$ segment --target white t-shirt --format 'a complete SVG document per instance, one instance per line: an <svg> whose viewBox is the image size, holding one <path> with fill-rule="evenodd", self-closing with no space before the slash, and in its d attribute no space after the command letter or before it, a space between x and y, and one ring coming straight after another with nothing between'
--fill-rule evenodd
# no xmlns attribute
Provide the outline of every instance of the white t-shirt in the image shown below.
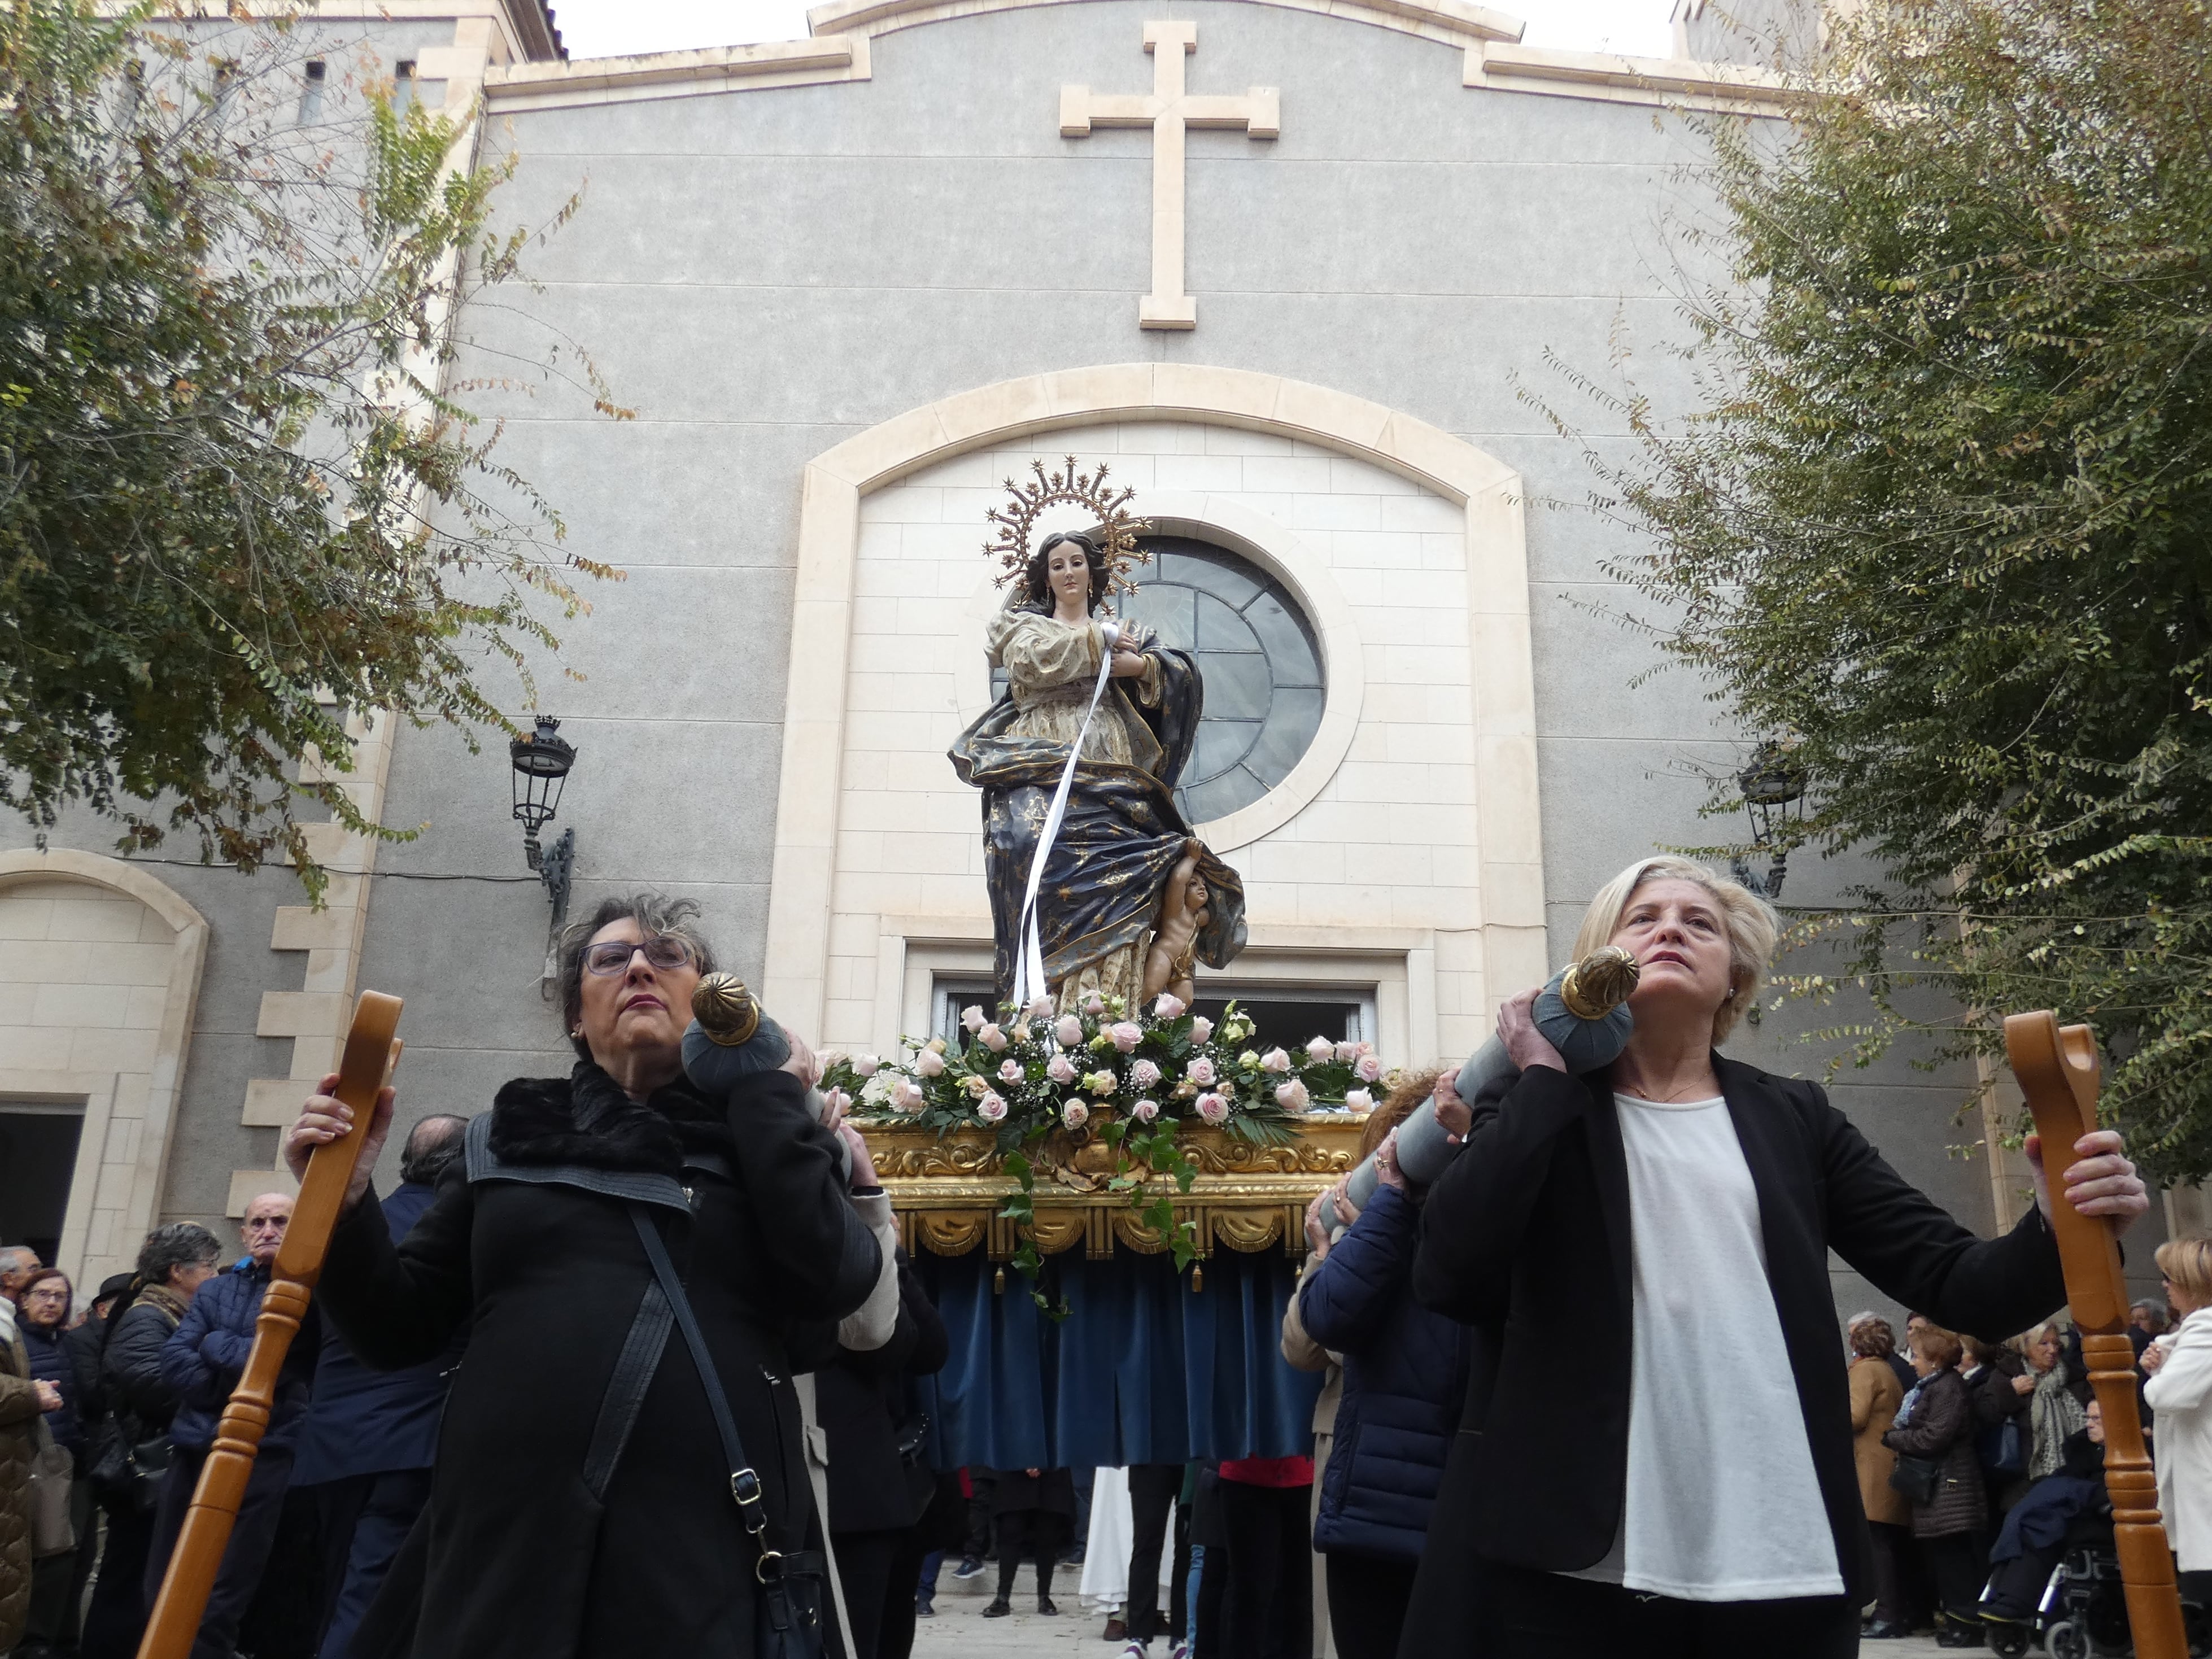
<svg viewBox="0 0 2212 1659"><path fill-rule="evenodd" d="M1615 1094L1628 1173L1633 1267L1632 1370L1626 1496L1620 1534L1604 1561L1573 1575L1692 1601L1729 1601L1843 1594L1844 1587L1784 1337L1767 1279L1756 1190L1723 1099L1664 1104Z"/></svg>

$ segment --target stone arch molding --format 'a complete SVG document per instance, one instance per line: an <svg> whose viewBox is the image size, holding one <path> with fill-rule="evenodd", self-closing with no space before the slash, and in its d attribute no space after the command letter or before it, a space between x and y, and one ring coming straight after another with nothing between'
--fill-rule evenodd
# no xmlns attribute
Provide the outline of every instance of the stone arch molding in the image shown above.
<svg viewBox="0 0 2212 1659"><path fill-rule="evenodd" d="M0 853L0 919L27 886L80 888L95 902L75 915L65 901L0 929L0 945L14 959L9 976L31 994L9 999L27 1017L23 1025L0 1024L0 1098L81 1103L82 1122L58 1262L82 1285L131 1267L142 1236L159 1221L163 1182L177 1123L185 1060L210 930L197 909L159 878L124 860L72 849ZM131 926L135 915L150 916L158 926Z"/></svg>
<svg viewBox="0 0 2212 1659"><path fill-rule="evenodd" d="M1524 520L1519 475L1485 451L1411 416L1346 393L1265 373L1194 365L1140 363L1076 369L1000 382L915 409L846 440L807 464L804 475L763 990L772 1005L802 1031L819 1031L824 1008L861 497L941 460L1023 437L1078 426L1137 419L1232 426L1317 444L1395 473L1458 505L1464 513L1473 683L1468 717L1474 731L1480 781L1474 812L1483 980L1493 988L1540 981L1546 961ZM1333 734L1328 750L1316 738L1314 765L1221 824L1249 842L1287 821L1343 757ZM1210 526L1268 550L1236 504L1179 496L1147 504L1168 520ZM1269 561L1316 606L1315 621L1328 638L1332 594L1318 566L1293 554ZM1339 625L1331 651L1331 678L1358 641ZM1348 746L1358 710L1338 711L1331 702Z"/></svg>

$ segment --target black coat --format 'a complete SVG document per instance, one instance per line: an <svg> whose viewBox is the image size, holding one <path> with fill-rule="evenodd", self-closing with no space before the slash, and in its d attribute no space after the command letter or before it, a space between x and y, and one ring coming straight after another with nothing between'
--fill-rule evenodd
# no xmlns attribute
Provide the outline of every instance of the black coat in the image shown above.
<svg viewBox="0 0 2212 1659"><path fill-rule="evenodd" d="M935 1477L924 1459L904 1461L897 1449L901 1427L910 1419L908 1378L939 1371L949 1357L949 1339L943 1322L902 1254L899 1264L900 1310L890 1341L872 1352L839 1350L836 1358L816 1372L817 1417L827 1441L830 1528L838 1533L908 1528L919 1518L934 1494Z"/></svg>
<svg viewBox="0 0 2212 1659"><path fill-rule="evenodd" d="M102 1390L111 1420L129 1443L137 1443L167 1429L180 1403L161 1372L161 1350L178 1324L165 1308L154 1301L139 1299L112 1318L100 1358Z"/></svg>
<svg viewBox="0 0 2212 1659"><path fill-rule="evenodd" d="M1988 1526L1988 1504L1975 1438L1976 1430L1970 1386L1957 1370L1947 1367L1920 1381L1910 1399L1910 1422L1890 1429L1882 1442L1891 1451L1936 1462L1941 1468L1935 1498L1928 1504L1913 1503L1911 1526L1915 1538L1933 1538L1978 1531Z"/></svg>
<svg viewBox="0 0 2212 1659"><path fill-rule="evenodd" d="M641 1204L664 1233L727 1395L747 1456L761 1477L772 1538L779 1548L818 1547L793 1378L794 1349L834 1343L834 1322L865 1301L881 1265L877 1243L848 1202L837 1172L835 1138L811 1117L799 1079L777 1070L738 1083L725 1113L680 1083L635 1104L587 1061L568 1079L520 1080L503 1088L404 1242L393 1245L380 1205L361 1202L336 1228L317 1295L343 1337L365 1364L398 1369L436 1358L465 1318L474 1329L448 1395L428 1505L363 1628L357 1651L437 1659L527 1659L668 1654L698 1659L743 1659L753 1652L755 1552L744 1535L707 1397L683 1339L665 1326L619 1457L608 1454L623 1413L609 1387L625 1346L654 1326L660 1299L630 1212Z"/></svg>
<svg viewBox="0 0 2212 1659"><path fill-rule="evenodd" d="M1452 1651L1450 1629L1464 1629L1448 1592L1468 1584L1476 1559L1548 1571L1584 1569L1604 1557L1617 1534L1624 1498L1631 1393L1632 1274L1627 1169L1609 1079L1535 1067L1476 1106L1469 1138L1430 1192L1414 1271L1414 1291L1429 1306L1476 1326L1474 1374L1443 1480L1404 1652ZM1810 1450L1847 1587L1861 1601L1872 1597L1869 1547L1854 1459L1846 1370L1838 1342L1827 1256L1831 1249L1887 1294L1945 1325L1996 1340L2044 1317L2065 1299L2055 1239L2037 1211L1996 1240L1981 1240L1897 1175L1814 1083L1777 1078L1716 1054L1714 1063L1759 1200L1768 1279L1801 1402ZM1566 1352L1608 1355L1608 1364L1560 1364Z"/></svg>

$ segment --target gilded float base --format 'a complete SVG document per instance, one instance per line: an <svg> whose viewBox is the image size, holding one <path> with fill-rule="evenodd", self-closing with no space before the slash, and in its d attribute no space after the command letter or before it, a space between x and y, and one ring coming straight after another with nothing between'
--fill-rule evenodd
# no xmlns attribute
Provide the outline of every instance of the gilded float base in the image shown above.
<svg viewBox="0 0 2212 1659"><path fill-rule="evenodd" d="M1178 1194L1170 1177L1153 1176L1148 1190L1172 1194L1176 1219L1193 1222L1201 1257L1220 1247L1251 1254L1279 1246L1290 1256L1304 1255L1304 1213L1313 1197L1354 1166L1365 1114L1298 1114L1297 1138L1286 1146L1258 1146L1216 1129L1200 1127L1181 1136L1180 1144L1200 1171L1189 1193ZM957 1257L982 1246L992 1261L1009 1260L1026 1230L999 1214L1020 1186L1001 1170L994 1137L980 1131L959 1131L943 1139L917 1127L870 1122L862 1129L897 1218L901 1241L908 1251ZM1090 1259L1109 1258L1119 1249L1154 1255L1166 1247L1133 1209L1129 1193L1108 1189L1114 1159L1110 1148L1087 1133L1054 1135L1035 1156L1035 1243L1042 1255L1061 1254L1081 1245Z"/></svg>

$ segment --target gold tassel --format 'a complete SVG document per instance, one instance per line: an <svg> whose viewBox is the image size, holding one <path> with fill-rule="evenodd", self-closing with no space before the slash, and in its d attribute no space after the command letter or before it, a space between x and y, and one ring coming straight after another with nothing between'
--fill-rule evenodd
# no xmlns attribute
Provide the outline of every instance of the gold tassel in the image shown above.
<svg viewBox="0 0 2212 1659"><path fill-rule="evenodd" d="M1005 1287L1005 1276L1002 1266L994 1271L994 1294L1003 1294Z"/></svg>
<svg viewBox="0 0 2212 1659"><path fill-rule="evenodd" d="M1194 1292L1201 1292L1203 1289L1203 1273L1202 1263L1194 1262L1193 1266L1191 1284Z"/></svg>

